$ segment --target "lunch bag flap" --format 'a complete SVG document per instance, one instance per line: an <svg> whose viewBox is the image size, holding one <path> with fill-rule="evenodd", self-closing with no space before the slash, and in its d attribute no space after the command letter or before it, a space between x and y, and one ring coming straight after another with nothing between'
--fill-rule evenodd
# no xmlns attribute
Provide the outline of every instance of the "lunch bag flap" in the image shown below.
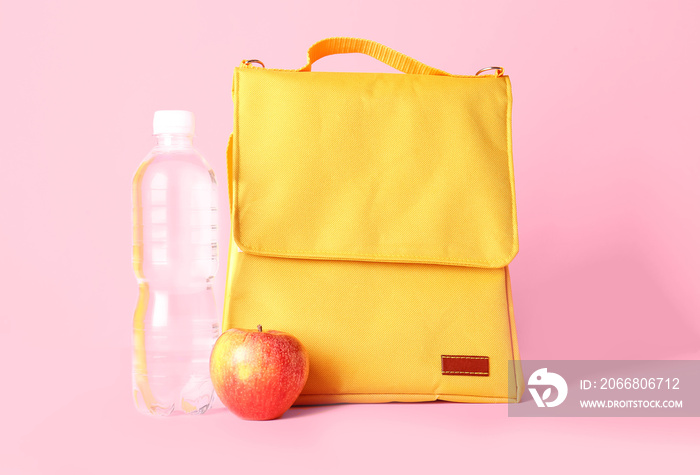
<svg viewBox="0 0 700 475"><path fill-rule="evenodd" d="M229 147L229 171L234 239L240 249L251 254L274 257L438 264L493 268L506 266L517 253L518 245L511 144L511 91L508 77L498 75L457 77L428 74L374 74L271 70L247 65L236 68L234 82L235 124Z"/></svg>

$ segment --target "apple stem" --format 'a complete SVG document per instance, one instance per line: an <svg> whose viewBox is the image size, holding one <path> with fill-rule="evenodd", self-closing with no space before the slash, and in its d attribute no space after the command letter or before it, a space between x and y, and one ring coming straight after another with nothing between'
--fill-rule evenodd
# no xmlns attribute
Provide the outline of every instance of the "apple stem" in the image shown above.
<svg viewBox="0 0 700 475"><path fill-rule="evenodd" d="M262 332L262 327L259 323L257 326L258 331L261 332Z"/></svg>

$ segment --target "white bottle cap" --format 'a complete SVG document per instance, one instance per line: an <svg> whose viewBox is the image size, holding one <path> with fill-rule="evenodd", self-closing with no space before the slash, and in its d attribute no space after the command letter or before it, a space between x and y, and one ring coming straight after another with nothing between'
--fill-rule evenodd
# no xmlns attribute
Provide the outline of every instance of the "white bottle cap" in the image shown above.
<svg viewBox="0 0 700 475"><path fill-rule="evenodd" d="M153 135L164 134L184 134L194 136L195 126L194 113L182 110L160 110L155 112L153 122Z"/></svg>

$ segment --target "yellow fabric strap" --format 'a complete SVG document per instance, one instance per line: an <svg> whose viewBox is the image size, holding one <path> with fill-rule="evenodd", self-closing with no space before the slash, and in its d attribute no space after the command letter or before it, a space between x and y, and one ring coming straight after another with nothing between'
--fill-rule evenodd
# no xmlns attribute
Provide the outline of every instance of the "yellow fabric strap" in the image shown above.
<svg viewBox="0 0 700 475"><path fill-rule="evenodd" d="M406 55L374 41L365 39L345 37L333 37L321 40L310 47L307 56L307 64L295 71L310 71L313 63L324 57L335 54L360 53L368 55L406 74L418 74L448 76L454 76L446 72L422 63Z"/></svg>

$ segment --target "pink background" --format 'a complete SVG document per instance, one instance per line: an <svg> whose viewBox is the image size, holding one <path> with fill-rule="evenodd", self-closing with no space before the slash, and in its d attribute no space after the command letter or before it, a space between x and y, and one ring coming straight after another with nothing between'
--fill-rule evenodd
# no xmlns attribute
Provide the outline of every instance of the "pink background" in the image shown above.
<svg viewBox="0 0 700 475"><path fill-rule="evenodd" d="M2 148L0 249L3 266L0 354L2 363L0 473L224 473L332 471L436 472L449 468L476 473L496 469L542 471L561 463L569 472L620 469L648 474L698 466L690 452L700 444L698 419L512 419L505 405L414 404L348 405L293 409L278 422L244 423L220 407L201 417L148 418L134 411L130 391L130 339L137 289L131 266L130 180L137 165L153 144L150 127L154 109L190 109L197 115L197 146L211 162L221 185L222 228L227 229L224 149L232 124L231 80L234 67L244 58L262 58L270 67L293 68L304 65L307 46L328 35L372 38L449 72L468 75L490 64L504 66L514 85L514 148L521 249L511 268L522 357L528 359L700 359L699 236L698 65L700 7L694 2L420 1L286 2L123 1L3 2L0 14L2 60ZM390 71L372 59L350 55L321 60L317 70ZM221 309L225 263L222 257L216 292ZM228 249L228 234L221 233L221 249Z"/></svg>

